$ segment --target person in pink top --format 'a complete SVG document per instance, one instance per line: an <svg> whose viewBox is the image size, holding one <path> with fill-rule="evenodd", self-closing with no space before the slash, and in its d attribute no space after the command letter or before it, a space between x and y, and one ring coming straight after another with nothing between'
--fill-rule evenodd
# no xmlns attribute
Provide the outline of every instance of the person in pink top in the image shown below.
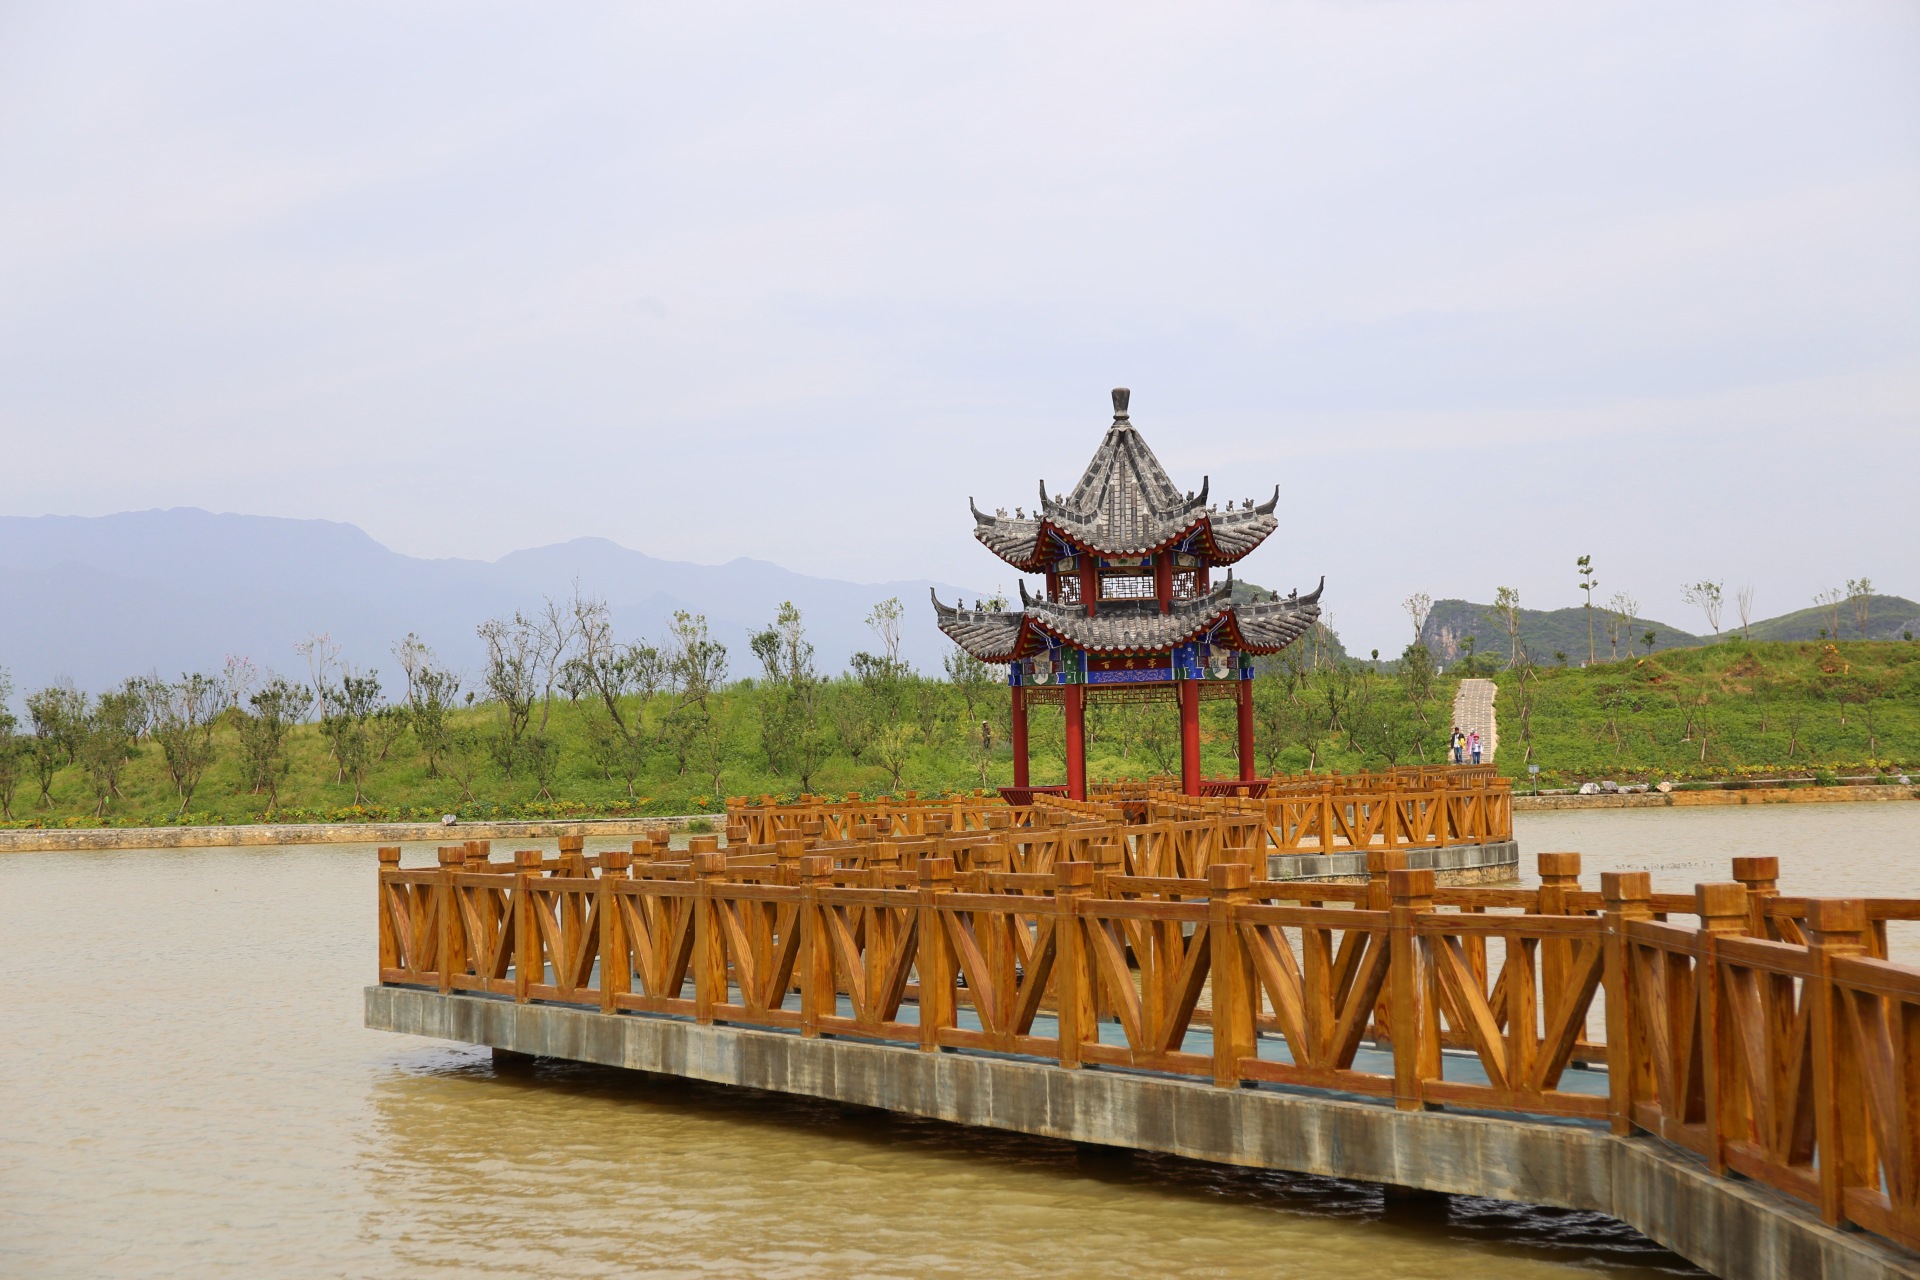
<svg viewBox="0 0 1920 1280"><path fill-rule="evenodd" d="M1471 762L1476 765L1481 764L1481 740L1477 730L1470 732L1468 739L1468 743L1471 756Z"/></svg>

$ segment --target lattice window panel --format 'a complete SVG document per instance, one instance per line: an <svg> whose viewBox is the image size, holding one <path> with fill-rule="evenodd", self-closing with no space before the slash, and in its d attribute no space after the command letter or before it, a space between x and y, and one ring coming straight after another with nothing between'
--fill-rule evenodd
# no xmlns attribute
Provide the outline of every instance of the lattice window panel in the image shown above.
<svg viewBox="0 0 1920 1280"><path fill-rule="evenodd" d="M1194 570L1175 571L1172 580L1172 598L1176 600L1193 599L1197 594L1198 575Z"/></svg>
<svg viewBox="0 0 1920 1280"><path fill-rule="evenodd" d="M1111 600L1154 599L1155 593L1153 577L1148 574L1105 574L1101 580L1101 598Z"/></svg>

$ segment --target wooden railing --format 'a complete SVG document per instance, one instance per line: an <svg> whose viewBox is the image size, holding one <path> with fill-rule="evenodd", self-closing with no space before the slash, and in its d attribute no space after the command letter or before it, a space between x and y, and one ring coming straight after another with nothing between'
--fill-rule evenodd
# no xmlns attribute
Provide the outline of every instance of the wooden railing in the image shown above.
<svg viewBox="0 0 1920 1280"><path fill-rule="evenodd" d="M483 844L443 848L439 869L400 869L398 849L380 851L379 981L498 999L546 1002L939 1049L978 1050L1205 1078L1222 1087L1267 1082L1375 1096L1406 1110L1442 1106L1599 1120L1697 1152L1714 1171L1754 1178L1817 1207L1822 1217L1920 1247L1920 970L1888 960L1874 920L1915 918L1914 902L1779 898L1772 859L1738 859L1738 880L1657 896L1643 871L1603 874L1599 894L1580 888L1578 854L1542 854L1538 889L1436 889L1432 871L1406 869L1404 852L1375 848L1366 885L1274 885L1167 822L1132 844L1073 827L827 848L795 840L721 852L710 838L685 855L650 842L589 857L575 841L557 857L519 852L510 866L491 861Z"/></svg>
<svg viewBox="0 0 1920 1280"><path fill-rule="evenodd" d="M1185 796L1158 781L1100 784L1089 801L1035 793L1030 804L1009 805L998 798L979 795L933 800L910 795L898 799L827 801L807 797L796 803L728 801L728 844L772 844L781 840L852 841L914 840L964 833L1065 825L1133 826L1155 821L1257 821L1234 845L1283 854L1351 853L1372 848L1409 849L1504 842L1512 839L1512 799L1508 781L1495 776L1490 766L1414 767L1380 773L1286 776L1269 779L1265 796Z"/></svg>

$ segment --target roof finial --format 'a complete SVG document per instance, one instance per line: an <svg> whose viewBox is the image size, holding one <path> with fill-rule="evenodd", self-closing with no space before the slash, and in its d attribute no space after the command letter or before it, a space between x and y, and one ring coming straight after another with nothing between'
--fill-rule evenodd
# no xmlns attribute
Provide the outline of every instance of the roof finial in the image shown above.
<svg viewBox="0 0 1920 1280"><path fill-rule="evenodd" d="M1130 392L1128 388L1121 387L1111 390L1115 421L1119 422L1128 421Z"/></svg>

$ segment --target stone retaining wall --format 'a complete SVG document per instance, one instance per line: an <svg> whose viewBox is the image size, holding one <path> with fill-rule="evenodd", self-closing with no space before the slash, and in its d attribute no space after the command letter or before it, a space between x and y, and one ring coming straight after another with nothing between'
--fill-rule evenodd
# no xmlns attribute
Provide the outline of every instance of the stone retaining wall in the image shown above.
<svg viewBox="0 0 1920 1280"><path fill-rule="evenodd" d="M1850 786L1684 790L1662 793L1571 795L1513 795L1512 802L1515 812L1558 810L1693 807L1794 803L1834 803L1920 799L1920 787L1893 785L1860 785Z"/></svg>

